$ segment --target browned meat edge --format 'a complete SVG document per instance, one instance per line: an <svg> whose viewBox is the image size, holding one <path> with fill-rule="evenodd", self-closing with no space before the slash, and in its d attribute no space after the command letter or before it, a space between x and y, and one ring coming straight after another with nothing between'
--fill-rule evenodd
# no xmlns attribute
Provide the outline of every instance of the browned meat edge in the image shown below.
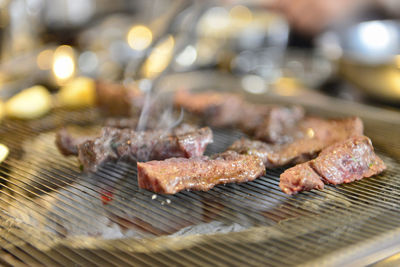
<svg viewBox="0 0 400 267"><path fill-rule="evenodd" d="M57 147L61 154L65 156L70 156L72 155L77 156L78 154L78 145L93 137L91 136L81 136L77 137L73 136L64 128L61 128L56 134L56 138L55 142Z"/></svg>
<svg viewBox="0 0 400 267"><path fill-rule="evenodd" d="M185 130L177 128L175 133L168 134L163 131L155 131L137 132L131 129L122 129L110 128L104 127L99 137L86 141L78 146L78 155L81 163L86 171L96 171L99 166L107 161L116 161L122 159L130 161L137 161L160 160L172 157L195 157L203 155L207 145L211 143L213 139L211 128L205 127L200 129L186 128Z"/></svg>
<svg viewBox="0 0 400 267"><path fill-rule="evenodd" d="M206 191L212 188L217 184L236 183L251 181L265 174L265 167L261 160L257 157L248 155L241 155L232 151L228 151L221 154L217 154L213 158L207 157L197 157L188 159L182 158L173 158L162 161L137 162L138 174L138 183L140 188L150 190L157 193L174 194L185 189Z"/></svg>
<svg viewBox="0 0 400 267"><path fill-rule="evenodd" d="M255 141L243 138L233 143L229 149L242 154L247 154L259 156L263 161L267 168L273 168L285 166L285 165L301 163L309 160L317 156L322 149L336 142L345 140L354 135L363 135L363 125L361 120L357 117L345 118L347 119L328 120L317 118L307 118L301 122L297 129L293 129L294 132L293 137L295 139L288 143L282 144L269 144L259 141Z"/></svg>
<svg viewBox="0 0 400 267"><path fill-rule="evenodd" d="M281 143L286 140L280 138L285 129L291 127L304 117L304 109L298 106L286 107L285 106L253 104L246 101L240 96L235 94L209 91L198 93L191 93L185 90L180 90L175 95L174 102L175 106L181 107L192 113L202 116L208 125L219 127L238 127L247 133L251 134L255 133L257 138L274 143Z"/></svg>
<svg viewBox="0 0 400 267"><path fill-rule="evenodd" d="M375 154L371 141L367 136L357 136L335 144L324 149L315 159L288 169L280 176L280 187L282 191L288 194L295 194L301 191L315 189L323 189L323 184L331 184L335 185L343 183L348 183L378 174L387 168L382 160Z"/></svg>

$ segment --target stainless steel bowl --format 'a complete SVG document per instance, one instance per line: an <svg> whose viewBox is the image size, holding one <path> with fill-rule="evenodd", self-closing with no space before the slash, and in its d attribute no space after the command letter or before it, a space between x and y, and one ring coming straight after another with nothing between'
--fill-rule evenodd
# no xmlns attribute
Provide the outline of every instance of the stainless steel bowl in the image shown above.
<svg viewBox="0 0 400 267"><path fill-rule="evenodd" d="M326 56L337 63L339 74L351 83L355 85L371 96L392 102L400 102L400 21L386 20L384 21L373 21L365 22L340 30L324 34L319 41L320 47Z"/></svg>

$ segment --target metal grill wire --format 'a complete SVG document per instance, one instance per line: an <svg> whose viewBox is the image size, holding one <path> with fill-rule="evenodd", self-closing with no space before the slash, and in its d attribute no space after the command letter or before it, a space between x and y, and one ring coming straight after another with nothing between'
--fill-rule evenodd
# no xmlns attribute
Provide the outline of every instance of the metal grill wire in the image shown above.
<svg viewBox="0 0 400 267"><path fill-rule="evenodd" d="M399 164L395 159L382 155L388 166L388 170L382 175L351 184L334 187L329 186L323 191L306 192L293 197L285 195L278 187L280 170L268 171L267 175L250 183L219 186L207 192L183 192L173 196L158 196L154 200L153 193L138 189L136 181L136 168L124 163L108 164L94 175L81 175L75 159L62 157L54 147L54 131L43 132L66 123L82 122L80 113L71 114L62 111L51 115L44 122L26 123L7 122L3 127L2 142L9 146L11 153L0 169L0 175L4 180L0 195L0 229L1 259L11 264L15 261L30 264L39 264L52 266L77 264L88 265L141 265L146 266L179 264L186 265L216 265L222 262L228 265L251 264L288 265L305 262L350 245L364 242L375 236L397 228L400 224L399 206L400 192ZM242 136L239 132L215 129L215 142L207 153L221 152L236 139ZM162 236L175 235L172 243ZM174 249L174 242L181 245ZM201 237L203 242L195 241ZM93 115L90 120L98 119Z"/></svg>

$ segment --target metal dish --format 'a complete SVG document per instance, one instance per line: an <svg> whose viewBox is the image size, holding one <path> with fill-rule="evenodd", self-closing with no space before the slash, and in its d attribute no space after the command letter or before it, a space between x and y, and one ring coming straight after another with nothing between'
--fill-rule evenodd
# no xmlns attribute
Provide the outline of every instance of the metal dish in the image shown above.
<svg viewBox="0 0 400 267"><path fill-rule="evenodd" d="M387 101L396 102L400 102L400 59L398 55L400 54L400 21L385 20L387 21L374 21L364 22L348 28L326 33L320 38L318 42L324 54L329 58L337 63L339 74L352 83L371 96Z"/></svg>

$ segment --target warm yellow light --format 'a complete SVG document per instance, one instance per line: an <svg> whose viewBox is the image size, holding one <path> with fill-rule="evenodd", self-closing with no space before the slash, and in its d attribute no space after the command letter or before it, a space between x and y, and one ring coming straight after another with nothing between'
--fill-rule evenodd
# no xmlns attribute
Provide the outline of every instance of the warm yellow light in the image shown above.
<svg viewBox="0 0 400 267"><path fill-rule="evenodd" d="M8 147L3 144L0 144L0 162L3 162L7 157L9 153L9 151Z"/></svg>
<svg viewBox="0 0 400 267"><path fill-rule="evenodd" d="M241 5L237 5L232 8L229 13L230 17L233 19L239 20L243 22L250 22L253 18L252 12L246 7Z"/></svg>
<svg viewBox="0 0 400 267"><path fill-rule="evenodd" d="M395 63L398 69L400 69L400 55L396 55L395 58Z"/></svg>
<svg viewBox="0 0 400 267"><path fill-rule="evenodd" d="M70 46L66 46L64 45L57 48L54 53L53 60L53 64L52 69L55 76L58 81L64 81L72 77L75 71L75 67L74 54L73 50Z"/></svg>
<svg viewBox="0 0 400 267"><path fill-rule="evenodd" d="M55 59L53 67L54 68L54 72L57 77L61 79L66 79L72 76L72 75L74 71L74 63L71 57L66 55L61 55Z"/></svg>
<svg viewBox="0 0 400 267"><path fill-rule="evenodd" d="M146 49L151 43L153 38L152 33L150 29L144 26L140 25L136 26L135 26L130 29L127 35L127 41L129 45L132 49L140 51Z"/></svg>
<svg viewBox="0 0 400 267"><path fill-rule="evenodd" d="M168 36L165 40L155 47L154 49L146 61L144 65L143 74L146 78L151 78L155 76L166 68L171 60L174 48L174 44L175 44L173 36Z"/></svg>
<svg viewBox="0 0 400 267"><path fill-rule="evenodd" d="M53 51L50 49L46 49L39 53L37 57L37 64L40 69L45 70L51 69L52 65Z"/></svg>
<svg viewBox="0 0 400 267"><path fill-rule="evenodd" d="M386 73L388 84L392 89L393 87L393 93L397 94L398 96L400 93L400 75L397 69L392 69Z"/></svg>
<svg viewBox="0 0 400 267"><path fill-rule="evenodd" d="M275 85L277 93L284 96L291 96L299 94L300 92L301 85L300 84L296 79L287 77L282 77L277 80Z"/></svg>

